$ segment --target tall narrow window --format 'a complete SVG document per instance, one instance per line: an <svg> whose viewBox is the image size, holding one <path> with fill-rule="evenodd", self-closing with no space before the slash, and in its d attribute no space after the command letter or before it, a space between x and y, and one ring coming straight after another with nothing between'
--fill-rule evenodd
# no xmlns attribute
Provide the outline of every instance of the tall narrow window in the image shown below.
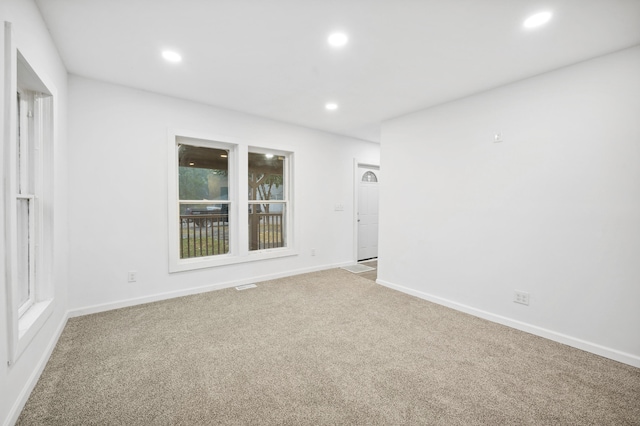
<svg viewBox="0 0 640 426"><path fill-rule="evenodd" d="M285 168L286 157L282 155L248 152L248 167L249 239L249 251L286 247L286 227L288 205L287 188Z"/></svg>
<svg viewBox="0 0 640 426"><path fill-rule="evenodd" d="M7 123L10 137L5 140L4 175L8 190L5 201L6 238L4 242L7 255L7 313L9 336L9 363L13 364L53 311L53 285L52 281L53 247L52 239L53 229L53 192L54 98L51 85L45 84L20 52L11 48L5 51L5 71L5 87L9 87L12 95L5 103L10 119ZM12 45L12 27L5 25L5 45Z"/></svg>
<svg viewBox="0 0 640 426"><path fill-rule="evenodd" d="M36 233L36 220L39 215L35 184L35 169L39 163L37 156L36 141L33 124L35 105L34 100L36 96L35 92L19 88L17 95L17 114L15 160L16 177L15 182L17 244L15 248L17 260L16 277L18 283L19 297L19 316L21 316L33 305L35 293L34 289L36 261L35 250L38 240Z"/></svg>
<svg viewBox="0 0 640 426"><path fill-rule="evenodd" d="M225 254L229 252L229 225L230 219L229 180L229 170L228 151L224 149L178 144L178 179L180 222L180 259Z"/></svg>

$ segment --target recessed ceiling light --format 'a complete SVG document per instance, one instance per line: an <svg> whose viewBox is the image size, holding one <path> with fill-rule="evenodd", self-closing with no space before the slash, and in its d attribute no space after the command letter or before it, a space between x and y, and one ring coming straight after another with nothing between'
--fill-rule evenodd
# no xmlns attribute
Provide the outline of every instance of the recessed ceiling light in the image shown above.
<svg viewBox="0 0 640 426"><path fill-rule="evenodd" d="M335 103L327 103L325 106L326 109L329 110L336 110L338 107L339 106Z"/></svg>
<svg viewBox="0 0 640 426"><path fill-rule="evenodd" d="M528 29L535 28L543 25L547 23L551 19L552 13L548 11L543 11L545 12L540 12L533 15L528 18L523 22L523 26Z"/></svg>
<svg viewBox="0 0 640 426"><path fill-rule="evenodd" d="M176 52L167 50L166 50L162 52L162 55L164 59L170 62L180 62L182 59L181 55Z"/></svg>
<svg viewBox="0 0 640 426"><path fill-rule="evenodd" d="M346 34L342 33L333 33L327 39L329 44L335 47L341 47L345 45L348 41L348 38Z"/></svg>

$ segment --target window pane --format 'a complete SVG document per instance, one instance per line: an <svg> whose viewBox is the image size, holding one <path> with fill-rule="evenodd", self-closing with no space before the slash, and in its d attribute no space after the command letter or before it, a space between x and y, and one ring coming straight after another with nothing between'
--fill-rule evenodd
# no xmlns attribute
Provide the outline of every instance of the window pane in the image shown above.
<svg viewBox="0 0 640 426"><path fill-rule="evenodd" d="M249 152L248 157L248 186L249 210L249 250L261 250L286 246L286 204L284 175L284 168L285 156ZM255 203L250 201L272 201L281 200L285 201L277 203L269 202Z"/></svg>
<svg viewBox="0 0 640 426"><path fill-rule="evenodd" d="M31 277L30 271L32 259L30 259L30 244L34 244L30 239L30 230L29 219L30 209L30 199L17 199L17 255L18 265L17 276L19 287L19 302L18 306L20 307L30 300L31 287L30 283Z"/></svg>
<svg viewBox="0 0 640 426"><path fill-rule="evenodd" d="M378 182L378 181L376 176L374 172L368 171L363 175L362 180L364 182Z"/></svg>
<svg viewBox="0 0 640 426"><path fill-rule="evenodd" d="M35 135L32 127L29 123L34 117L35 104L34 103L34 92L25 90L17 94L18 120L17 124L16 157L17 177L16 182L17 188L17 192L24 195L29 194L33 194L34 190L35 155L34 151L35 145Z"/></svg>
<svg viewBox="0 0 640 426"><path fill-rule="evenodd" d="M180 258L190 258L225 254L229 252L229 203L209 204L181 203L180 206Z"/></svg>
<svg viewBox="0 0 640 426"><path fill-rule="evenodd" d="M285 233L286 227L286 203L251 203L249 206L249 250L258 250L282 247L286 247L286 237Z"/></svg>
<svg viewBox="0 0 640 426"><path fill-rule="evenodd" d="M249 200L284 200L284 157L276 155L267 154L249 153L248 156L249 188Z"/></svg>
<svg viewBox="0 0 640 426"><path fill-rule="evenodd" d="M17 94L17 113L16 130L17 128L16 137L16 173L17 179L15 179L16 183L16 191L18 194L22 193L23 180L21 178L23 171L23 165L22 165L24 156L23 149L21 142L21 132L24 138L25 133L26 129L21 128L21 119L23 111L21 111L22 102L21 101L21 95L19 91ZM25 190L24 193L28 193Z"/></svg>
<svg viewBox="0 0 640 426"><path fill-rule="evenodd" d="M228 200L228 152L222 149L208 148L185 145L179 145L179 196L180 200Z"/></svg>
<svg viewBox="0 0 640 426"><path fill-rule="evenodd" d="M215 203L206 201L229 201L228 180L228 151L223 149L200 147L182 144L178 147L179 185L179 200L202 200L202 203L180 203L180 258L188 258L210 256L229 253L229 202Z"/></svg>

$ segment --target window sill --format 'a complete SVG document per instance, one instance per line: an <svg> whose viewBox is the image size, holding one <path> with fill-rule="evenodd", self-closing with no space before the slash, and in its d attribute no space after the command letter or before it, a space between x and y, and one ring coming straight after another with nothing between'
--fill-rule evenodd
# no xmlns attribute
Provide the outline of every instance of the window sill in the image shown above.
<svg viewBox="0 0 640 426"><path fill-rule="evenodd" d="M30 307L18 321L18 344L16 358L16 360L32 340L45 323L53 311L53 299L51 299L35 303L35 304Z"/></svg>
<svg viewBox="0 0 640 426"><path fill-rule="evenodd" d="M296 250L289 248L283 248L279 249L274 249L255 251L243 256L234 255L230 254L198 258L184 259L170 262L169 272L171 273L223 266L250 262L284 257L295 256L299 254Z"/></svg>

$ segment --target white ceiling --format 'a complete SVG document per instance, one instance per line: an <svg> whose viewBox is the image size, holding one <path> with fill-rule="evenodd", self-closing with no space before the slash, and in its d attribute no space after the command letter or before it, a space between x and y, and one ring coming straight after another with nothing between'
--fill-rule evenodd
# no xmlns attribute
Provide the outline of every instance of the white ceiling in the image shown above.
<svg viewBox="0 0 640 426"><path fill-rule="evenodd" d="M70 73L231 109L335 133L378 142L381 121L624 48L640 44L640 0L177 0L36 0ZM521 24L528 15L546 9L555 14L547 26L526 32ZM325 39L336 29L348 33L350 41L343 49L330 48ZM168 47L183 54L181 64L169 64L161 58L160 52ZM330 100L339 104L339 110L329 112L323 107Z"/></svg>

